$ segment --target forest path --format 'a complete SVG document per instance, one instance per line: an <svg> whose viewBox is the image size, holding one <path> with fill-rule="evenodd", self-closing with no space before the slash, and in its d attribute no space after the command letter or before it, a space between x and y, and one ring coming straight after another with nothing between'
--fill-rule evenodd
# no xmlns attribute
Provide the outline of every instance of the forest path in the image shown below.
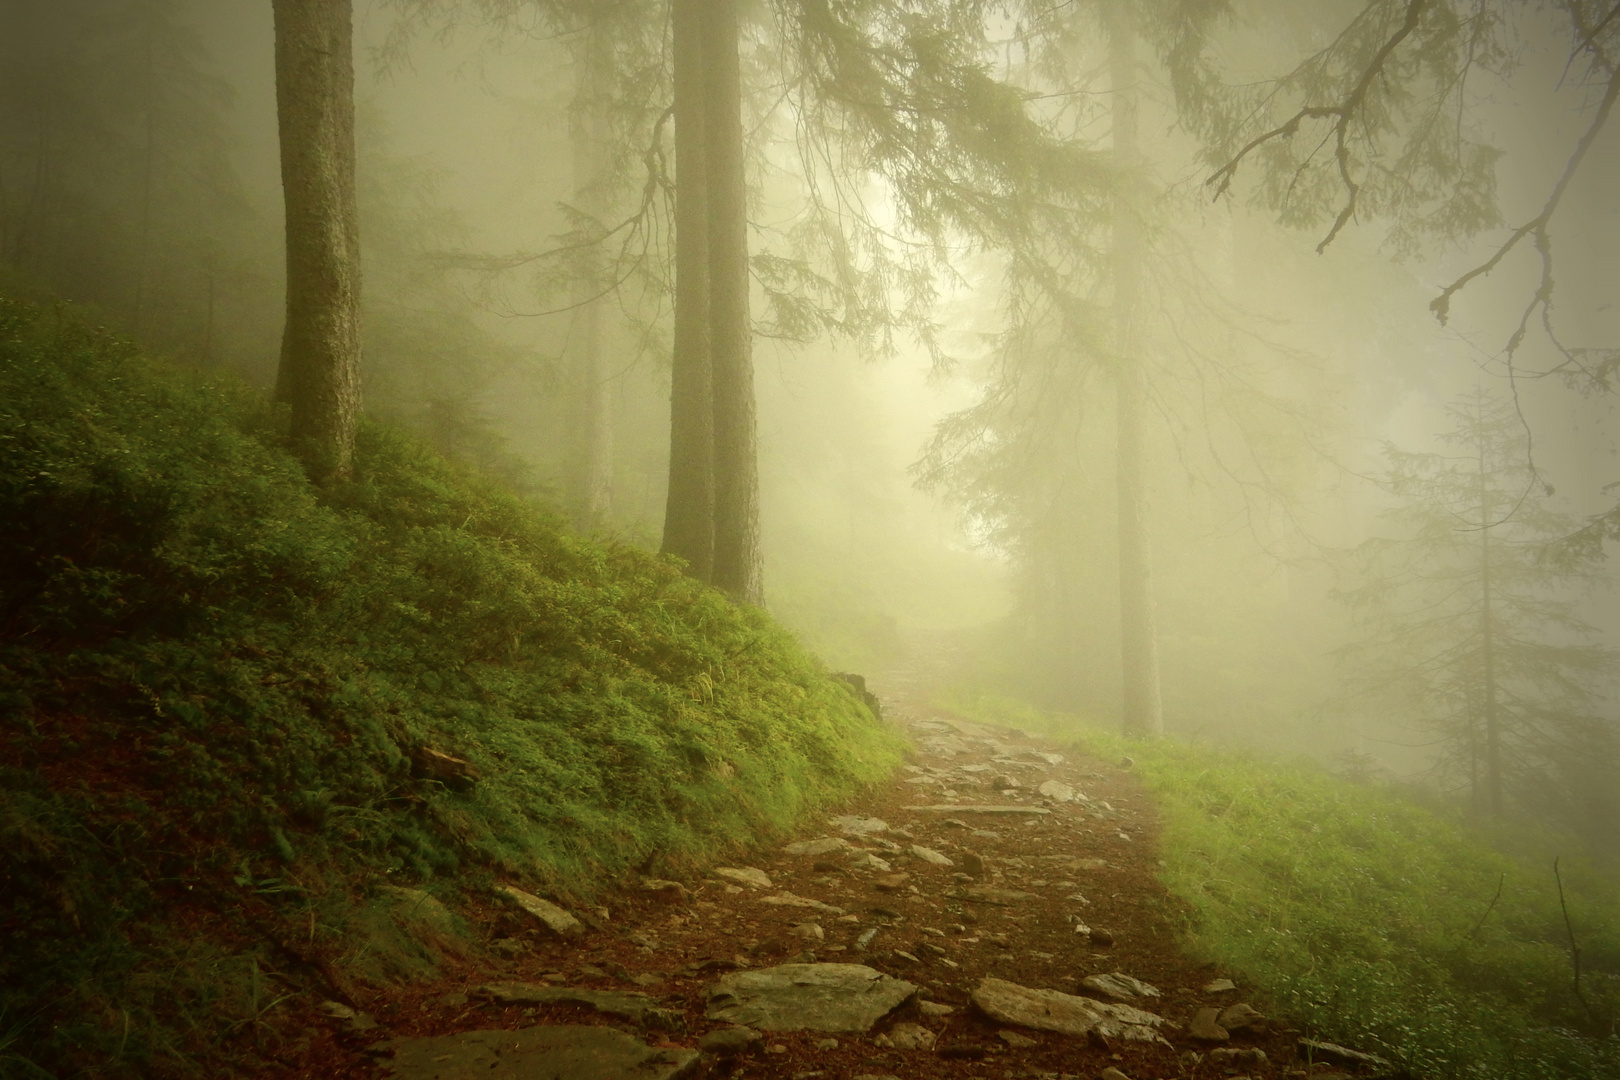
<svg viewBox="0 0 1620 1080"><path fill-rule="evenodd" d="M916 749L898 776L796 839L822 842L797 855L777 846L734 867L620 893L581 935L556 936L496 899L469 915L490 934L494 958L365 1004L377 1028L326 1033L301 1056L299 1076L454 1080L459 1077L612 1078L718 1075L799 1080L993 1078L1224 1079L1306 1076L1295 1050L1296 1033L1262 1022L1216 1042L1188 1032L1200 1012L1258 1000L1238 989L1207 989L1225 973L1182 956L1175 943L1179 907L1157 881L1157 821L1150 799L1125 766L1075 754L1022 732L976 724L928 705L928 684L952 666L948 648L920 650L919 663L875 684L888 716L909 734ZM708 1018L714 983L730 974L789 963L863 964L918 987L918 994L864 1032L774 1031L728 1057L724 1021ZM1164 1019L1153 1042L1061 1033L992 1019L973 1000L985 979L1107 1000L1081 979L1118 971L1160 991L1131 1003ZM593 1040L616 1040L618 1057L539 1058L534 1040L564 1033L548 1025L594 1025Z"/></svg>

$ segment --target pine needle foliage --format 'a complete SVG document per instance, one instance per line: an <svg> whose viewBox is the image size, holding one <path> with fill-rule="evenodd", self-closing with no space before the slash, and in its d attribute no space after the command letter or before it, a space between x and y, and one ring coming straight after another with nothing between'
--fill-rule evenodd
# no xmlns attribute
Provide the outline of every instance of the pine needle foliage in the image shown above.
<svg viewBox="0 0 1620 1080"><path fill-rule="evenodd" d="M0 767L1 1019L20 1027L9 1052L29 1061L110 1061L115 1047L132 1070L199 1071L229 1040L209 999L226 993L264 1005L246 971L256 942L308 921L310 948L320 955L316 907L376 895L376 883L425 884L448 899L495 876L562 897L587 898L638 867L669 873L776 832L885 774L895 764L898 740L763 612L739 609L654 555L572 536L544 513L445 463L393 428L364 428L353 483L317 491L282 444L280 417L245 387L167 368L63 310L3 302L0 312ZM463 758L482 776L469 790L452 790L421 766L428 750ZM244 1039L264 1018L228 1010ZM158 972L194 971L163 989ZM217 935L176 928L216 920Z"/></svg>

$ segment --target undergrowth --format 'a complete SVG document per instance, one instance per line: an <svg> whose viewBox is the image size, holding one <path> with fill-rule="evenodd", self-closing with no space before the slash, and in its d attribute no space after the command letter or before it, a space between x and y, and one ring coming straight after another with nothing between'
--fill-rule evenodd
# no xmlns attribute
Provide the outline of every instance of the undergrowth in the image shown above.
<svg viewBox="0 0 1620 1080"><path fill-rule="evenodd" d="M1291 1020L1312 1033L1396 1060L1418 1077L1452 1080L1576 1080L1620 1076L1620 888L1612 874L1568 856L1559 861L1568 923L1552 866L1556 842L1544 840L1545 858L1530 860L1504 855L1481 836L1389 790L1339 779L1311 762L1281 762L1256 754L1164 741L1133 741L1010 701L961 695L945 703L965 716L1042 731L1107 759L1129 756L1162 815L1162 880L1191 912L1183 934L1190 953L1226 966L1266 992ZM1577 995L1570 946L1571 928L1581 951L1583 973Z"/></svg>
<svg viewBox="0 0 1620 1080"><path fill-rule="evenodd" d="M297 969L339 994L344 979L407 977L424 962L388 933L409 923L393 886L419 886L409 907L502 879L581 901L634 869L668 873L770 835L887 774L899 742L764 613L738 607L646 552L572 536L552 517L441 460L388 426L363 426L353 482L318 490L283 447L284 418L245 386L163 366L63 309L0 300L0 821L0 1075L206 1073L268 1039L268 1017ZM480 777L470 786L432 767L431 751L467 761Z"/></svg>

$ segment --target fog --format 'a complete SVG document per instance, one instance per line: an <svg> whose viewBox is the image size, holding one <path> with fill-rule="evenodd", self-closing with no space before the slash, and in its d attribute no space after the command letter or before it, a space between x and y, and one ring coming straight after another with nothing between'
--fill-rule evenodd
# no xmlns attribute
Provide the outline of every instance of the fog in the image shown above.
<svg viewBox="0 0 1620 1080"><path fill-rule="evenodd" d="M835 667L878 677L930 650L956 649L947 699L1020 698L1071 723L1119 728L1128 693L1122 664L1117 393L1119 204L1141 214L1139 299L1129 321L1141 392L1141 496L1165 734L1299 755L1484 814L1478 710L1463 662L1412 654L1426 638L1464 652L1469 564L1457 546L1500 535L1512 640L1556 667L1559 649L1583 649L1580 676L1520 670L1514 809L1620 857L1620 706L1609 649L1620 643L1614 555L1620 532L1614 351L1620 344L1620 129L1594 126L1620 41L1606 26L1593 49L1573 48L1567 4L1502 6L1504 55L1481 59L1451 107L1442 64L1402 63L1351 136L1359 201L1344 218L1329 116L1255 148L1220 199L1206 182L1245 145L1340 83L1304 81L1265 101L1214 91L1282 78L1374 10L1390 26L1402 5L1251 0L1204 34L1209 86L1163 60L1196 5L1140 4L1136 59L1140 170L1121 180L1106 5L994 4L977 23L984 76L1019 88L1024 116L1085 160L1061 236L989 170L956 172L916 197L928 154L891 175L852 111L796 75L796 3L744 4L742 45L764 604ZM355 52L366 413L396 421L602 536L659 548L668 492L675 235L670 190L647 178L653 149L672 170L666 3L356 2ZM153 349L270 387L277 377L285 269L271 4L264 0L10 0L0 5L0 271L7 291L76 300ZM967 174L1029 222L1021 249L963 225L980 210L918 215L959 195ZM1479 524L1420 454L1493 464L1504 494ZM634 7L634 35L596 85L583 67L592 18ZM1557 257L1546 277L1533 235L1454 293L1443 325L1430 302L1493 255L1560 190L1543 248ZM601 176L579 185L577 104L584 85L599 87ZM1421 124L1451 125L1484 151L1457 165L1408 140ZM1502 411L1494 449L1445 441L1465 409ZM598 357L583 369L584 311L595 308ZM1421 26L1406 47L1427 58L1446 44ZM584 446L588 398L607 425ZM1563 191L1565 169L1590 130L1589 146Z"/></svg>

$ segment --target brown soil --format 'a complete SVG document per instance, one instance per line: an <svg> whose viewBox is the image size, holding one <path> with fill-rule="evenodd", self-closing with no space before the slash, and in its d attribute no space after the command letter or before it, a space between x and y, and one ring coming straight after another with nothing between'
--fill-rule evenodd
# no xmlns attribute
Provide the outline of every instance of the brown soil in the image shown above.
<svg viewBox="0 0 1620 1080"><path fill-rule="evenodd" d="M839 1035L831 1049L823 1032L767 1033L763 1050L732 1063L712 1063L710 1076L841 1080L870 1074L916 1080L940 1078L1095 1077L1111 1066L1132 1079L1270 1077L1313 1073L1293 1049L1298 1035L1277 1020L1220 1044L1194 1041L1184 1030L1198 1008L1265 1002L1244 987L1217 993L1201 989L1227 972L1189 959L1176 948L1179 907L1157 881L1158 822L1148 796L1123 764L1065 754L1060 764L1045 763L1018 751L1055 752L1054 746L1007 729L979 727L937 709L912 705L903 686L887 708L918 743L908 765L892 782L840 812L880 818L892 828L878 839L940 850L957 864L945 868L850 837L910 876L897 890L879 891L882 871L847 866L851 852L815 857L763 851L744 863L770 875L770 890L740 887L714 876L689 879L682 897L631 890L617 896L584 939L570 943L529 928L498 901L468 914L495 939L515 934L517 956L483 962L433 985L410 987L362 1003L379 1025L362 1033L312 1013L303 1043L281 1058L297 1075L326 1078L387 1077L386 1065L366 1050L384 1038L552 1023L614 1023L610 1018L573 1006L504 1006L466 996L484 982L518 980L648 992L685 1018L683 1032L637 1032L654 1044L690 1046L721 1023L705 1019L705 987L726 970L808 959L866 964L920 986L922 998L956 1007L947 1017L926 1017L910 1003L865 1035ZM1118 971L1159 987L1162 997L1132 1003L1166 1017L1165 1045L1103 1041L1019 1028L1035 1045L1016 1048L999 1035L1009 1029L976 1012L968 998L984 976L1076 994L1083 976ZM938 1033L933 1051L886 1049L876 1038L898 1022L922 1023ZM909 807L946 802L1046 807L1046 816L999 816L919 811ZM853 919L764 904L761 899L785 890L844 908ZM1033 894L1008 906L967 901L962 890L976 884ZM1235 1067L1208 1054L1215 1045L1262 1048L1269 1061ZM1090 800L1054 804L1034 791L1046 779L1067 783ZM788 931L808 919L820 923L826 938L810 943ZM1075 929L1076 920L1113 935L1107 948ZM969 882L955 877L971 865L970 853L983 859L983 875ZM1018 789L998 792L990 783L1003 775L1018 780ZM838 834L818 823L800 838ZM856 939L872 927L878 931L864 951Z"/></svg>

